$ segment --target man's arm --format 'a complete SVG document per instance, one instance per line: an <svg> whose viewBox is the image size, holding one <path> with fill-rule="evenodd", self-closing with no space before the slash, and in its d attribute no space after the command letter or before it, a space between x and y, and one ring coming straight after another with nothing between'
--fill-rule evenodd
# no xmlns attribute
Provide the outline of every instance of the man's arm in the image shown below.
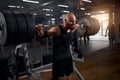
<svg viewBox="0 0 120 80"><path fill-rule="evenodd" d="M72 32L76 31L79 26L79 24L76 24L72 26Z"/></svg>
<svg viewBox="0 0 120 80"><path fill-rule="evenodd" d="M60 35L60 30L58 26L54 25L52 25L50 29L46 31L42 30L44 29L44 25L42 24L38 24L38 30L37 31L40 36L45 37L51 36L55 37Z"/></svg>

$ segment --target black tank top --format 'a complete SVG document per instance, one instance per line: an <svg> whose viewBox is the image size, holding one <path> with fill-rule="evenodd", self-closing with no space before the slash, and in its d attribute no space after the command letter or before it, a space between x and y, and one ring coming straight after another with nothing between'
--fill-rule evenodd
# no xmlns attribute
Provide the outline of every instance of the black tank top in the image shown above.
<svg viewBox="0 0 120 80"><path fill-rule="evenodd" d="M53 38L53 59L56 59L57 60L66 58L71 57L70 47L71 41L71 32L67 33L66 30L65 30L59 25L61 33L60 36L56 37Z"/></svg>

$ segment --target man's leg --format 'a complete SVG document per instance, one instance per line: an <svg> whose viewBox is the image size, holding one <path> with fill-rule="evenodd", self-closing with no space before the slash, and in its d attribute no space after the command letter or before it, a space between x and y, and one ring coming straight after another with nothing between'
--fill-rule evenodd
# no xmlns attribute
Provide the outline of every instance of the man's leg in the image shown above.
<svg viewBox="0 0 120 80"><path fill-rule="evenodd" d="M58 73L54 72L54 69L52 72L52 80L59 80L58 74L57 76L56 74Z"/></svg>
<svg viewBox="0 0 120 80"><path fill-rule="evenodd" d="M65 80L72 80L71 77L70 73L65 75Z"/></svg>
<svg viewBox="0 0 120 80"><path fill-rule="evenodd" d="M58 77L55 77L55 76L51 79L54 80L58 80Z"/></svg>

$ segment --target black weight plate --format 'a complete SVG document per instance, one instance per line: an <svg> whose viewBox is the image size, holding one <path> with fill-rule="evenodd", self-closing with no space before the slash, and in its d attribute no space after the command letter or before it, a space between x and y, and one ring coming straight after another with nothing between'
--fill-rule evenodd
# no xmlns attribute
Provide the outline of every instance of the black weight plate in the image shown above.
<svg viewBox="0 0 120 80"><path fill-rule="evenodd" d="M16 19L14 15L11 11L3 11L3 15L4 14L7 26L7 37L6 44L4 45L12 44L16 44L17 38L18 38L17 33L18 32L17 29L17 23Z"/></svg>
<svg viewBox="0 0 120 80"><path fill-rule="evenodd" d="M7 34L6 21L4 16L0 11L0 45L4 45L6 42Z"/></svg>
<svg viewBox="0 0 120 80"><path fill-rule="evenodd" d="M32 41L32 40L34 37L36 31L35 24L34 16L32 14L28 13L24 13L24 17L26 18L27 26L27 32L28 30L27 37L28 41Z"/></svg>
<svg viewBox="0 0 120 80"><path fill-rule="evenodd" d="M18 43L23 43L27 42L27 24L23 14L20 12L12 12L15 14L18 26L18 33L17 31L18 35Z"/></svg>

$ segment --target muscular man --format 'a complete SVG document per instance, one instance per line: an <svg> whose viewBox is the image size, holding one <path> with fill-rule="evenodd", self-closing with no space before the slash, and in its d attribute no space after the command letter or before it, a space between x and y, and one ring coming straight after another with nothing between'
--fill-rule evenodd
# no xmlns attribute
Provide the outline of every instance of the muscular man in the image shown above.
<svg viewBox="0 0 120 80"><path fill-rule="evenodd" d="M56 25L52 26L49 30L45 31L43 31L43 24L38 24L38 34L41 36L47 37L48 36L53 36L53 59L52 74L52 80L58 80L60 76L61 77L65 76L65 78L67 80L71 80L70 74L73 72L73 66L71 53L70 49L71 39L71 34L77 29L78 25L77 23L76 25L76 18L74 14L73 13L69 13L65 15L64 18L64 22L61 24L57 26Z"/></svg>

